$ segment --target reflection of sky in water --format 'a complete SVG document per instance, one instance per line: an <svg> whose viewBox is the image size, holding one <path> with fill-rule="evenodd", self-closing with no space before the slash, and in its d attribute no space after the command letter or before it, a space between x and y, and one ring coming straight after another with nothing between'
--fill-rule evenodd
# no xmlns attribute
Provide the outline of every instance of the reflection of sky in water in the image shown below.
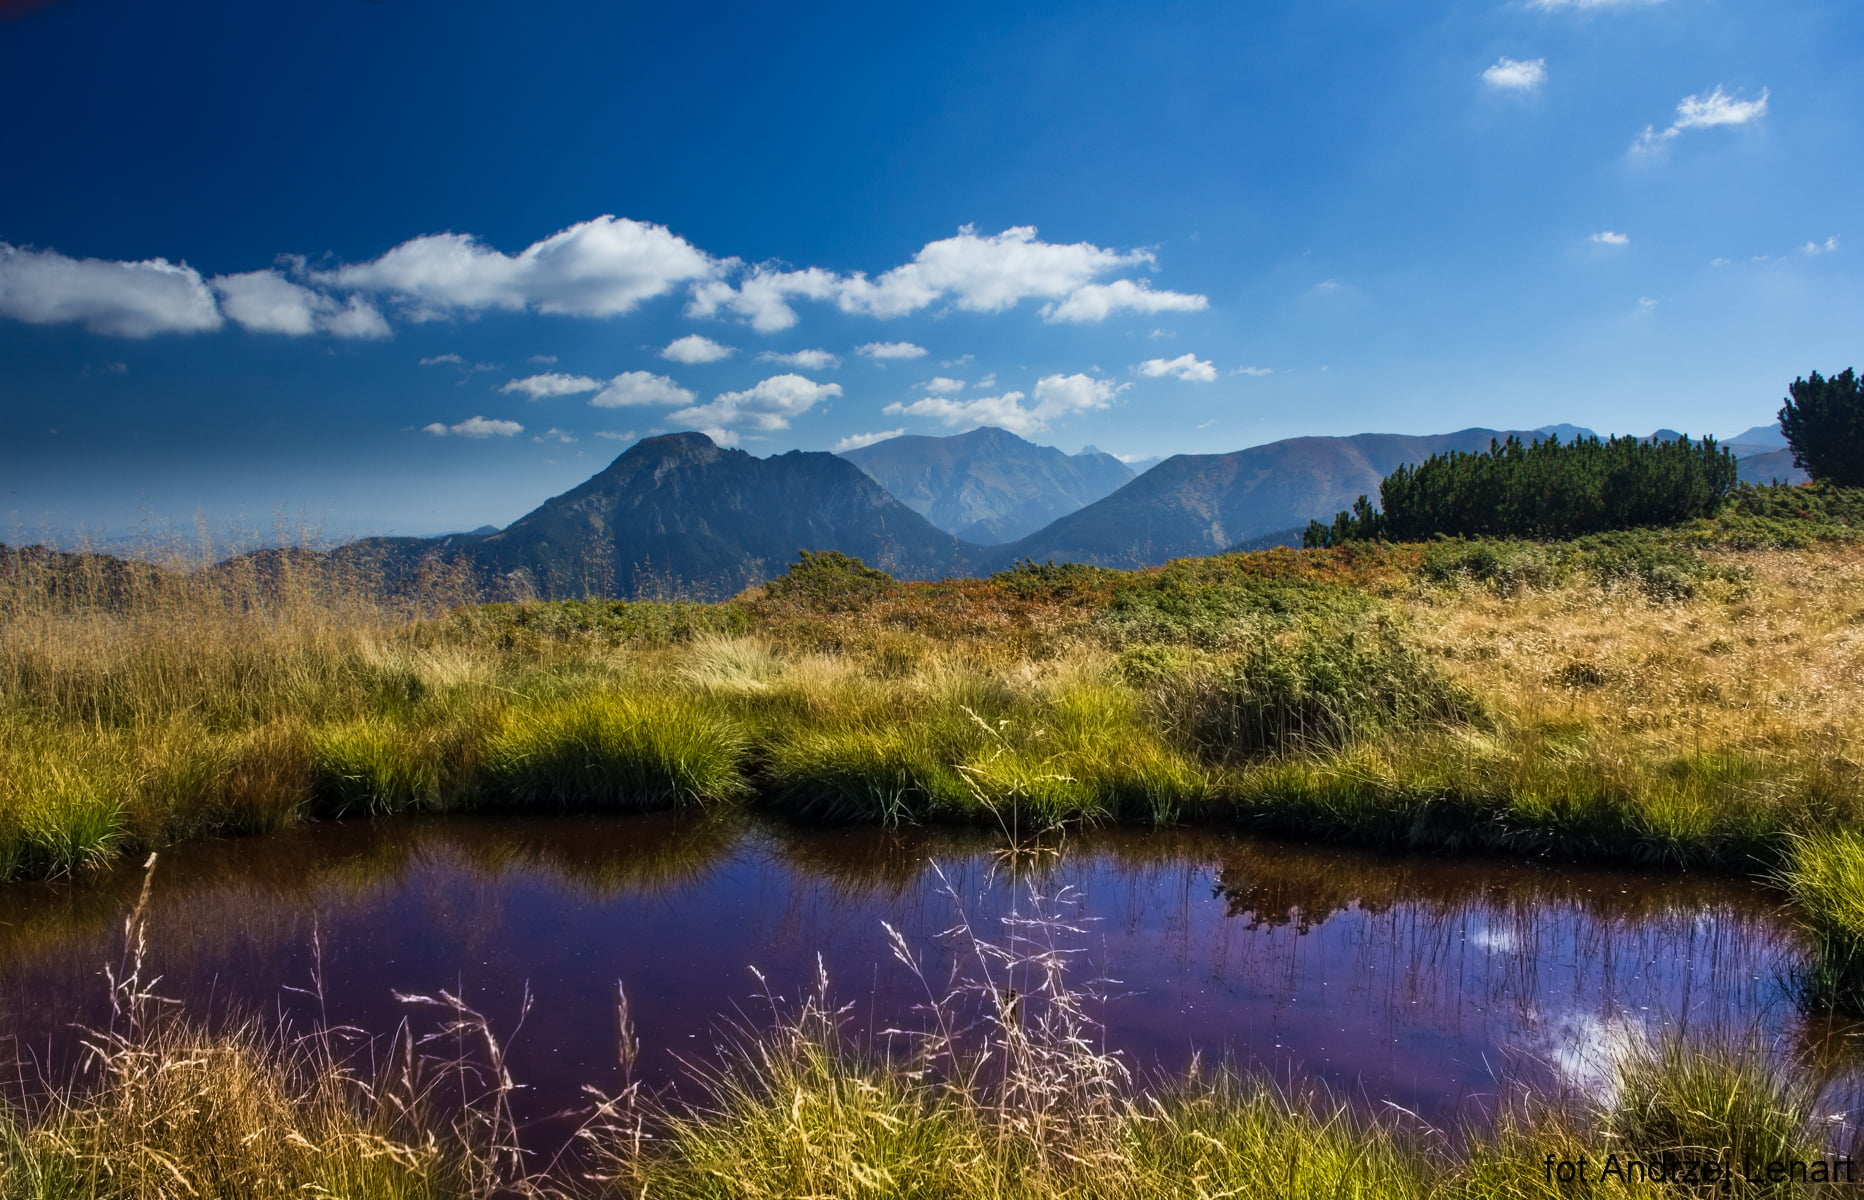
<svg viewBox="0 0 1864 1200"><path fill-rule="evenodd" d="M922 835L699 829L682 822L631 819L509 822L455 820L341 828L173 851L158 866L151 940L165 993L316 1015L311 1000L279 989L310 978L312 927L321 937L328 1020L384 1031L407 1015L390 993L458 989L497 1021L510 1022L528 983L538 1005L511 1053L540 1113L575 1102L579 1085L615 1083L614 982L625 981L644 1050L641 1069L651 1083L677 1076L676 1057L709 1047L722 1017L757 1013L752 965L791 998L812 987L819 952L856 1033L915 1023L925 989L894 962L882 922L897 926L941 988L958 962L938 938L956 917L927 861L936 858L979 934L1000 940L1002 915L1029 902L984 847ZM1039 890L1078 889L1079 975L1119 980L1096 1013L1133 1064L1179 1070L1196 1051L1265 1067L1279 1078L1310 1076L1368 1107L1388 1100L1443 1126L1475 1114L1513 1078L1598 1093L1616 1053L1642 1030L1744 1028L1839 1066L1832 1045L1802 1030L1786 983L1801 948L1769 895L1727 881L1402 858L1184 833L1082 837L1040 867ZM0 1025L40 1053L77 1014L98 1020L99 965L113 954L138 878L132 873L92 884L0 890Z"/></svg>
<svg viewBox="0 0 1864 1200"><path fill-rule="evenodd" d="M1566 1084L1603 1107L1614 1103L1619 1089L1619 1067L1634 1053L1650 1045L1650 1033L1645 1022L1629 1015L1601 1016L1593 1012L1570 1012L1549 1018L1542 1018L1527 1030L1528 1038L1540 1038L1538 1049Z"/></svg>

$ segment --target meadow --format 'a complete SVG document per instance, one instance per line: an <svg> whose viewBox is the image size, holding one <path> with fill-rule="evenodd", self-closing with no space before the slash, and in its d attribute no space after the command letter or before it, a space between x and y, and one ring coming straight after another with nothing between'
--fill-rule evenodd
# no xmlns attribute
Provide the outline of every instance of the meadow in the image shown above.
<svg viewBox="0 0 1864 1200"><path fill-rule="evenodd" d="M1805 1003L1841 1013L1864 1009L1864 765L1864 554L1848 496L1760 494L1715 521L1550 544L1459 540L1228 555L1133 572L1027 563L987 579L905 584L827 552L734 599L480 604L444 566L385 595L366 571L342 577L300 552L159 570L98 557L12 550L0 558L0 880L75 875L174 843L375 814L751 807L794 821L981 825L1011 839L1075 823L1229 822L1303 837L1740 873L1773 881L1820 945ZM364 1071L315 1033L137 1018L99 1047L92 1077L2 1118L0 1169L9 1196L620 1194L646 1196L1147 1196L1190 1195L1513 1196L1574 1194L1522 1164L1602 1145L1805 1157L1823 1138L1808 1096L1750 1045L1664 1044L1628 1061L1613 1104L1585 1111L1524 1101L1457 1146L1310 1091L1214 1068L1181 1080L1134 1079L1095 1052L1053 973L978 1045L929 1037L919 1055L873 1059L838 1040L827 994L749 1035L689 1108L607 1097L585 1130L575 1172L542 1169L511 1152L495 1086L469 1106L437 1102L411 1048ZM1630 1182L1589 1194L1671 1194L1671 1185Z"/></svg>

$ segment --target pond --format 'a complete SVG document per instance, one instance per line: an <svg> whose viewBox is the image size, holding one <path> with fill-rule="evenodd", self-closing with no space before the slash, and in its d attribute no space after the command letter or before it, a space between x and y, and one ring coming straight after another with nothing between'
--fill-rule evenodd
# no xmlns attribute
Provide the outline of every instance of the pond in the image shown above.
<svg viewBox="0 0 1864 1200"><path fill-rule="evenodd" d="M1005 915L1049 911L1073 929L1048 935L1077 953L1073 980L1106 996L1091 1006L1109 1045L1142 1070L1182 1071L1194 1054L1252 1065L1285 1080L1313 1079L1369 1110L1395 1104L1442 1128L1480 1117L1497 1094L1516 1084L1580 1092L1605 1086L1612 1048L1665 1031L1756 1033L1826 1076L1850 1078L1851 1031L1803 1018L1794 1003L1794 971L1807 950L1772 892L1725 878L1476 860L1417 858L1200 831L1079 833L1038 854L1006 858L989 838L918 831L823 830L667 816L367 821L165 851L152 869L148 970L163 977L156 990L202 1014L246 1011L388 1031L405 1019L430 1027L436 1020L395 995L453 990L511 1035L528 989L535 1005L511 1044L530 1118L575 1106L581 1085L618 1085L616 983L625 983L642 1048L635 1075L653 1087L677 1084L685 1061L709 1057L727 1021L768 1023L767 991L792 1001L814 989L819 960L857 1038L892 1027L922 1027L927 993L978 970L956 924L1001 944ZM140 869L0 890L0 1027L26 1061L57 1076L74 1061L76 1025L108 1018L103 965L121 961L124 919L144 884ZM887 923L924 962L924 982L894 959Z"/></svg>

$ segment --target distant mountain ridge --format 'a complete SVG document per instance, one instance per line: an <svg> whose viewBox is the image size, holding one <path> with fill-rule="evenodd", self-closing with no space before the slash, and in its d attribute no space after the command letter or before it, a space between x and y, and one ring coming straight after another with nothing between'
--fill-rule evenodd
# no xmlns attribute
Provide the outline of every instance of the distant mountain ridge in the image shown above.
<svg viewBox="0 0 1864 1200"><path fill-rule="evenodd" d="M1120 460L1089 447L1076 456L1028 441L1001 428L986 426L962 434L944 437L915 435L897 437L841 453L899 500L937 527L975 544L988 545L1013 541L1109 494L1135 477Z"/></svg>
<svg viewBox="0 0 1864 1200"><path fill-rule="evenodd" d="M432 555L464 560L491 594L548 598L663 595L722 597L785 572L801 549L836 549L904 578L941 577L968 567L974 550L904 506L850 462L825 452L794 451L761 459L740 450L723 448L701 433L678 433L641 440L585 483L544 503L498 532L427 539L372 539L344 548L350 555L385 555L404 564Z"/></svg>
<svg viewBox="0 0 1864 1200"><path fill-rule="evenodd" d="M1586 436L1578 426L1550 426L1533 432L1473 428L1446 434L1294 438L1223 454L1173 456L1136 478L1118 461L1094 451L1070 456L989 427L951 438L894 439L904 444L870 457L915 484L915 500L953 522L979 512L964 528L997 531L1033 505L1062 505L1124 472L1127 483L1011 542L979 546L940 528L895 496L847 455L796 451L764 458L720 447L702 433L681 433L643 439L582 485L546 501L505 528L427 538L372 538L339 546L322 556L305 549L254 551L223 564L269 576L308 556L351 565L392 590L418 591L425 573L443 563L490 598L671 597L720 598L784 572L800 550L840 550L905 579L992 572L1023 558L1138 568L1176 558L1295 543L1308 519L1328 520L1399 467L1447 451L1484 452L1494 439ZM1791 452L1748 441L1737 445L1760 452L1741 459L1742 478L1766 479L1791 466Z"/></svg>

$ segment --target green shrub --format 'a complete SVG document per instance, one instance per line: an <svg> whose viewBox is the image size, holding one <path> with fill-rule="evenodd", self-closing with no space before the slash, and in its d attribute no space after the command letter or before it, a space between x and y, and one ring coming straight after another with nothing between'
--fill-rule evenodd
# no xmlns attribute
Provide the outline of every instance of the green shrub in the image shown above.
<svg viewBox="0 0 1864 1200"><path fill-rule="evenodd" d="M1389 623L1377 620L1351 629L1315 624L1285 635L1258 637L1241 653L1166 690L1168 706L1175 707L1178 728L1204 756L1222 761L1268 753L1289 754L1336 748L1374 731L1422 725L1481 721L1485 715L1476 699L1439 670Z"/></svg>
<svg viewBox="0 0 1864 1200"><path fill-rule="evenodd" d="M1500 595L1509 596L1523 590L1543 590L1563 582L1570 572L1569 565L1557 549L1534 542L1454 538L1433 542L1425 552L1420 567L1422 578L1435 583L1448 584L1469 581L1484 584Z"/></svg>
<svg viewBox="0 0 1864 1200"><path fill-rule="evenodd" d="M834 550L818 551L801 550L797 563L792 564L786 573L763 584L764 595L769 599L816 611L849 611L861 608L873 600L896 590L898 582L885 572L867 566L859 559Z"/></svg>

